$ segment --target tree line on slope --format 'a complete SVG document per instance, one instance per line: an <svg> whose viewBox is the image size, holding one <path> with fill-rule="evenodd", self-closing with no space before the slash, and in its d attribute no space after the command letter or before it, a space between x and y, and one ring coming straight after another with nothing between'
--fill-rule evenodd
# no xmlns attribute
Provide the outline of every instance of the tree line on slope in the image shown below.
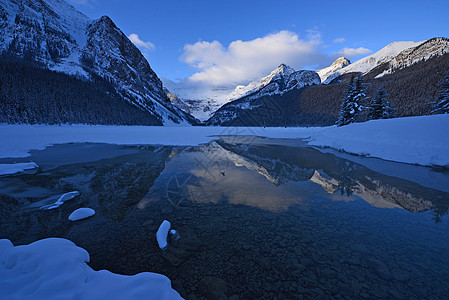
<svg viewBox="0 0 449 300"><path fill-rule="evenodd" d="M448 73L440 85L441 89L440 89L438 98L436 99L438 100L433 103L435 104L434 109L432 112L437 113L449 113L449 71Z"/></svg>
<svg viewBox="0 0 449 300"><path fill-rule="evenodd" d="M73 123L80 124L123 125L163 125L157 118L127 102L107 81L95 75L91 75L91 82L64 74L40 68L30 62L9 57L1 57L0 62L0 123L17 124L69 124Z"/></svg>
<svg viewBox="0 0 449 300"><path fill-rule="evenodd" d="M339 118L336 123L339 126L347 125L356 122L362 117L363 110L365 110L365 120L385 119L396 117L395 109L391 107L384 87L382 86L377 90L368 105L365 107L361 104L370 98L365 95L366 85L363 81L363 77L360 75L355 79L352 77L343 95ZM449 72L440 84L437 100L428 104L433 104L433 109L430 113L449 113Z"/></svg>
<svg viewBox="0 0 449 300"><path fill-rule="evenodd" d="M362 76L360 75L356 78L352 77L343 94L339 117L336 123L338 126L342 126L359 121L361 119L369 120L393 118L396 116L395 109L391 107L385 88L382 86L376 91L373 97L368 97L365 92L367 88ZM363 103L368 103L364 107ZM368 102L367 100L371 98Z"/></svg>

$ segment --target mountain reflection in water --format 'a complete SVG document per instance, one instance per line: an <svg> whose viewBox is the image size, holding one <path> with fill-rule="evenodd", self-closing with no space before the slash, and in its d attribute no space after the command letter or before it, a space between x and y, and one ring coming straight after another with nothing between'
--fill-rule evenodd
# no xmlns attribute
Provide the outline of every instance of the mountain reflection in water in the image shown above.
<svg viewBox="0 0 449 300"><path fill-rule="evenodd" d="M444 192L429 188L398 178L375 172L359 164L311 148L263 143L240 144L238 138L234 137L231 142L224 140L214 141L206 145L187 149L166 165L164 170L146 196L139 204L139 208L145 208L150 202L165 199L176 205L185 205L194 203L227 201L233 204L249 205L275 212L288 209L291 205L307 206L308 199L317 194L323 195L323 190L328 193L326 197L332 200L352 201L359 197L373 206L381 208L401 208L414 212L434 211L435 218L439 220L448 211L449 194Z"/></svg>

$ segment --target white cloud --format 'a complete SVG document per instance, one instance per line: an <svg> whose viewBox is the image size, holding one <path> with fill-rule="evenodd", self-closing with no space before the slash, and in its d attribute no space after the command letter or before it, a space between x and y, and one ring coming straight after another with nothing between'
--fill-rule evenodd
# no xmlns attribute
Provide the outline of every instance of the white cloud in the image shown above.
<svg viewBox="0 0 449 300"><path fill-rule="evenodd" d="M335 38L333 41L333 43L342 43L346 41L346 39L342 37L338 38Z"/></svg>
<svg viewBox="0 0 449 300"><path fill-rule="evenodd" d="M306 30L307 36L308 39L311 40L321 41L322 35L320 31L315 27L311 28Z"/></svg>
<svg viewBox="0 0 449 300"><path fill-rule="evenodd" d="M296 33L289 31L281 31L248 41L237 40L232 42L226 47L218 41L202 41L192 44L188 44L184 46L184 51L181 57L182 61L197 69L198 72L189 77L187 81L210 85L221 86L226 85L239 84L260 78L264 76L275 68L281 63L285 63L296 69L300 69L304 67L320 64L329 57L319 51L319 45L321 44L320 35L316 30L309 30L307 33L309 39L305 40L300 39Z"/></svg>
<svg viewBox="0 0 449 300"><path fill-rule="evenodd" d="M335 52L334 56L339 57L343 56L349 58L349 59L362 55L370 54L372 51L369 49L362 47L358 47L360 48L344 48L336 53Z"/></svg>
<svg viewBox="0 0 449 300"><path fill-rule="evenodd" d="M155 48L156 48L154 44L150 42L149 41L145 42L139 38L138 34L133 33L128 36L128 37L136 46L142 50L150 50L148 51L155 50Z"/></svg>

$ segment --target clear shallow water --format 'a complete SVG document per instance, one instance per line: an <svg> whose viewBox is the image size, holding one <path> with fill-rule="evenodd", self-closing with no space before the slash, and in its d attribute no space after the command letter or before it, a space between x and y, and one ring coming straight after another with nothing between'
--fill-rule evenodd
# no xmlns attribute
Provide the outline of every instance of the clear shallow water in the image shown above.
<svg viewBox="0 0 449 300"><path fill-rule="evenodd" d="M42 167L36 174L26 174L0 178L0 238L9 238L17 245L52 236L66 237L90 252L92 268L127 274L149 271L166 274L183 297L193 299L238 295L242 299L363 298L444 299L449 291L449 232L447 214L449 203L449 194L442 187L449 174L428 169L367 159L359 163L303 146L297 142L256 138L224 137L220 140L198 147L146 146L127 147L99 144L58 145L45 150L33 152L30 158ZM155 233L163 219L170 220L182 238L163 252L156 246ZM81 195L50 211L36 209L36 204L55 200L55 196L75 190ZM94 208L97 213L93 218L73 223L66 219L72 211L83 206ZM206 276L214 277L208 280L214 288L206 288ZM420 176L400 176L414 172Z"/></svg>

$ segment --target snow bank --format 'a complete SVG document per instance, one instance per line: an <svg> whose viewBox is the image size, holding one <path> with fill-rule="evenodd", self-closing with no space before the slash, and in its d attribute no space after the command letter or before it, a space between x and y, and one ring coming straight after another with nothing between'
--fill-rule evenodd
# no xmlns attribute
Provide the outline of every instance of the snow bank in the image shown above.
<svg viewBox="0 0 449 300"><path fill-rule="evenodd" d="M76 221L85 219L95 215L95 210L90 208L81 208L77 209L70 214L68 218L71 221Z"/></svg>
<svg viewBox="0 0 449 300"><path fill-rule="evenodd" d="M4 164L0 164L0 176L3 175L10 175L23 172L27 170L37 169L38 165L33 162L29 162L31 163L24 163Z"/></svg>
<svg viewBox="0 0 449 300"><path fill-rule="evenodd" d="M0 294L2 299L109 299L182 299L178 293L172 289L170 279L160 274L145 272L130 276L115 274L105 270L95 271L85 263L90 261L88 252L68 240L60 238L47 238L28 245L15 246L8 240L4 239L0 240Z"/></svg>
<svg viewBox="0 0 449 300"><path fill-rule="evenodd" d="M449 114L441 115L401 118L382 120L376 120L339 127L329 127L318 133L313 134L309 144L317 146L325 146L351 153L365 155L393 161L428 166L442 166L449 167Z"/></svg>
<svg viewBox="0 0 449 300"><path fill-rule="evenodd" d="M194 146L200 144L209 142L217 135L243 135L250 136L254 135L275 138L307 138L310 145L330 147L356 154L361 154L393 161L430 166L434 165L443 166L449 166L449 114L428 116L412 117L364 122L341 127L281 128L213 127L156 127L134 126L90 126L86 125L58 126L0 125L0 140L9 142L0 143L0 157L27 157L31 149L43 149L53 144L90 142L129 145L150 144Z"/></svg>

